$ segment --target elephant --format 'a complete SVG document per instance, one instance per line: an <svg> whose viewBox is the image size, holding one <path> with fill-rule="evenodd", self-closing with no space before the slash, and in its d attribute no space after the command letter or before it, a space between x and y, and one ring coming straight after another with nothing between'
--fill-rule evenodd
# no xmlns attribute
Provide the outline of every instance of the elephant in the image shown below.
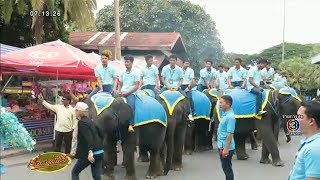
<svg viewBox="0 0 320 180"><path fill-rule="evenodd" d="M162 161L165 163L164 172L166 176L171 169L177 171L181 171L182 167L182 153L186 135L187 123L187 116L189 112L190 107L189 100L177 91L172 91L166 90L160 94L157 98L164 108L166 112L167 118L167 127L164 150L166 150L166 159ZM174 96L175 106L170 106L165 98L170 96Z"/></svg>
<svg viewBox="0 0 320 180"><path fill-rule="evenodd" d="M255 118L236 118L236 126L234 134L234 138L235 142L237 158L240 160L244 160L248 159L245 148L245 140L249 132L251 132L256 129L260 134L262 141L262 152L261 156L260 163L268 164L272 163L272 165L277 166L283 166L284 164L280 157L278 146L278 138L280 126L280 122L279 119L282 119L283 115L295 115L300 105L301 100L295 96L288 94L283 94L279 92L282 90L266 90L269 91L269 96L267 96L265 110L268 112L262 115L260 120ZM218 120L217 116L217 112L216 110L214 116L215 120ZM269 158L270 153L271 154L272 162ZM283 119L285 122L289 119ZM219 107L217 103L216 108Z"/></svg>
<svg viewBox="0 0 320 180"><path fill-rule="evenodd" d="M133 116L132 110L129 105L123 102L122 98L114 98L110 95L106 93L98 93L90 98L86 98L82 101L88 105L89 109L89 116L93 121L101 130L104 134L104 149L105 153L104 156L106 164L106 169L104 169L104 174L107 179L115 179L114 174L114 167L117 163L117 150L116 146L119 139L122 141L123 154L125 162L126 174L125 179L136 179L134 163L134 157L135 147L136 141L134 132L128 132L129 125L129 121ZM91 102L94 98L95 103ZM102 106L103 108L98 108Z"/></svg>
<svg viewBox="0 0 320 180"><path fill-rule="evenodd" d="M133 116L131 107L127 104L123 98L114 98L105 93L100 93L93 96L95 103L94 103L88 98L84 100L88 105L91 118L104 133L106 169L105 173L108 179L114 179L114 167L117 163L117 152L116 145L119 138L122 142L123 156L123 164L126 169L126 179L136 179L134 164L134 154L137 142L135 138L139 137L139 146L146 148L146 150L150 152L150 165L145 178L155 178L156 176L163 175L163 167L161 166L160 155L160 151L164 143L166 132L166 122L161 122L161 119L165 119L166 117L165 111L163 107L157 100L146 95L137 93L136 96L136 102L135 115ZM135 117L134 132L128 132L129 124L129 120ZM151 122L142 121L141 118L148 118L152 120ZM150 112L152 113L145 113L145 111ZM140 119L139 123L135 122ZM103 104L102 108L98 108ZM142 111L144 115L140 115Z"/></svg>
<svg viewBox="0 0 320 180"><path fill-rule="evenodd" d="M188 155L191 155L193 151L200 152L212 149L212 132L209 127L210 125L210 121L212 113L212 102L214 103L217 101L211 101L207 95L197 90L193 90L191 91L193 98L193 102L195 107L195 111L196 115L194 117L194 121L190 121L187 128L186 137L184 147L184 153Z"/></svg>

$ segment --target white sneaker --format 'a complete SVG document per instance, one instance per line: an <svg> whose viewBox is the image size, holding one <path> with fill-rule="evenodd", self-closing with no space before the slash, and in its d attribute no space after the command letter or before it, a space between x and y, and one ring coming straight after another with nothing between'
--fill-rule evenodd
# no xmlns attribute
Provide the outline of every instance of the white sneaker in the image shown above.
<svg viewBox="0 0 320 180"><path fill-rule="evenodd" d="M262 115L266 113L267 111L262 110L260 111L259 111L257 115Z"/></svg>
<svg viewBox="0 0 320 180"><path fill-rule="evenodd" d="M188 117L189 120L192 121L195 119L193 117L192 114L189 114Z"/></svg>

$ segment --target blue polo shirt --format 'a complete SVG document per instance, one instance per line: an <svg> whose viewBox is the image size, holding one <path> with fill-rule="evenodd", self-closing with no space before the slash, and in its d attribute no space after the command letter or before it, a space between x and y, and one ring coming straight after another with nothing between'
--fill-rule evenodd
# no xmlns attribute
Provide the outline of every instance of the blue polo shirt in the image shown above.
<svg viewBox="0 0 320 180"><path fill-rule="evenodd" d="M229 133L233 134L235 130L235 127L236 121L234 113L232 109L230 109L230 110L224 113L222 113L222 118L219 124L218 130L217 135L218 133L217 141L217 145L219 149L221 149L225 147L226 140L227 136ZM235 149L235 144L234 139L233 137L229 147L229 151Z"/></svg>
<svg viewBox="0 0 320 180"><path fill-rule="evenodd" d="M255 84L259 86L261 81L262 81L261 70L259 70L257 66L254 66L250 68L248 72L247 81L247 85L248 91L252 91L251 90L254 86L253 87L249 81L249 78L252 77Z"/></svg>
<svg viewBox="0 0 320 180"><path fill-rule="evenodd" d="M293 168L290 173L290 177L289 180L303 180L307 178L307 177L320 178L320 133L318 133L308 138L301 141L301 145L296 157Z"/></svg>
<svg viewBox="0 0 320 180"><path fill-rule="evenodd" d="M184 76L183 77L183 83L181 84L185 85L189 85L191 80L194 78L194 70L192 68L188 67L187 69L183 69Z"/></svg>
<svg viewBox="0 0 320 180"><path fill-rule="evenodd" d="M213 78L217 78L217 74L216 69L215 69L211 67L211 71L208 71L207 68L204 68L200 70L200 78L198 84L200 84L204 86L206 86L206 85L203 79L201 78L205 78L208 82L209 84Z"/></svg>
<svg viewBox="0 0 320 180"><path fill-rule="evenodd" d="M271 68L268 70L265 68L261 70L261 74L265 79L266 77L267 82L271 82L272 80L272 76L273 76L275 72L274 73L274 68Z"/></svg>
<svg viewBox="0 0 320 180"><path fill-rule="evenodd" d="M238 70L235 66L234 66L230 68L228 72L228 73L229 78L230 76L231 82L244 81L244 79L246 79L247 74L247 70L241 66L240 67Z"/></svg>
<svg viewBox="0 0 320 180"><path fill-rule="evenodd" d="M96 77L101 79L103 85L113 85L114 83L114 79L116 76L116 69L108 64L108 66L106 67L102 67L104 66L100 65L96 67L95 66L94 72Z"/></svg>
<svg viewBox="0 0 320 180"><path fill-rule="evenodd" d="M143 79L143 85L156 85L156 78L159 73L159 72L158 68L154 65L149 66L151 67L146 67L141 70L141 76Z"/></svg>
<svg viewBox="0 0 320 180"><path fill-rule="evenodd" d="M163 76L165 81L168 85L169 87L167 88L177 88L179 83L180 79L182 79L184 74L183 75L183 70L179 66L175 65L175 68L171 69L170 65L171 64L164 66L161 73L161 76Z"/></svg>
<svg viewBox="0 0 320 180"><path fill-rule="evenodd" d="M126 71L122 73L119 79L120 82L122 82L122 87L120 91L123 93L125 93L129 91L135 87L137 81L138 83L139 79L139 73L135 71L131 70L130 72Z"/></svg>

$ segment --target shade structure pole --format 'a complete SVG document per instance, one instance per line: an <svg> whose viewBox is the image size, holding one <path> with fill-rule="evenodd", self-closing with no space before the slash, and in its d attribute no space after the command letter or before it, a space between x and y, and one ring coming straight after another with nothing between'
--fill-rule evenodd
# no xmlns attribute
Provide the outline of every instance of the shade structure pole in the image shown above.
<svg viewBox="0 0 320 180"><path fill-rule="evenodd" d="M59 72L57 68L56 79L56 87L55 100L55 104L59 103L58 102L58 81L59 77L58 79L59 75ZM54 127L55 127L57 120L57 116L55 113L54 122ZM55 129L53 132L53 140L55 140Z"/></svg>

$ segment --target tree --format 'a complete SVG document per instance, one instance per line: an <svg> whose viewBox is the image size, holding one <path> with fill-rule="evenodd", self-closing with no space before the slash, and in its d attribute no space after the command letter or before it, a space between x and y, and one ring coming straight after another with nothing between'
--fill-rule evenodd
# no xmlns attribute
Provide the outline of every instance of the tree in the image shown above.
<svg viewBox="0 0 320 180"><path fill-rule="evenodd" d="M65 22L73 22L77 27L81 31L85 31L89 26L90 28L94 27L94 18L92 10L96 7L96 0L69 0L65 1L61 0L32 0L28 1L20 0L16 0L14 3L13 0L2 0L0 4L2 10L1 13L1 19L4 19L4 24L9 24L10 22L13 11L16 7L18 14L23 15L28 15L32 16L32 22L31 27L33 31L36 43L37 44L42 43L44 32L45 19L51 19L51 22L55 25L51 27L56 30L59 29L57 19L62 15Z"/></svg>
<svg viewBox="0 0 320 180"><path fill-rule="evenodd" d="M215 24L211 17L199 6L186 1L180 0L171 1L167 0L122 0L120 6L120 13L121 19L120 21L121 31L126 32L180 32L181 34L187 50L187 54L178 54L182 58L187 58L191 60L196 73L198 73L203 64L203 60L208 58L213 59L217 62L222 62L223 48L216 29ZM106 6L98 13L96 23L97 29L100 31L114 31L114 26L113 19L114 21L113 6Z"/></svg>
<svg viewBox="0 0 320 180"><path fill-rule="evenodd" d="M297 57L296 57L283 61L285 62L281 62L279 66L281 70L287 72L288 78L288 82L291 86L299 91L306 90L310 90L320 88L320 66L311 64L311 63L310 59L305 59Z"/></svg>

